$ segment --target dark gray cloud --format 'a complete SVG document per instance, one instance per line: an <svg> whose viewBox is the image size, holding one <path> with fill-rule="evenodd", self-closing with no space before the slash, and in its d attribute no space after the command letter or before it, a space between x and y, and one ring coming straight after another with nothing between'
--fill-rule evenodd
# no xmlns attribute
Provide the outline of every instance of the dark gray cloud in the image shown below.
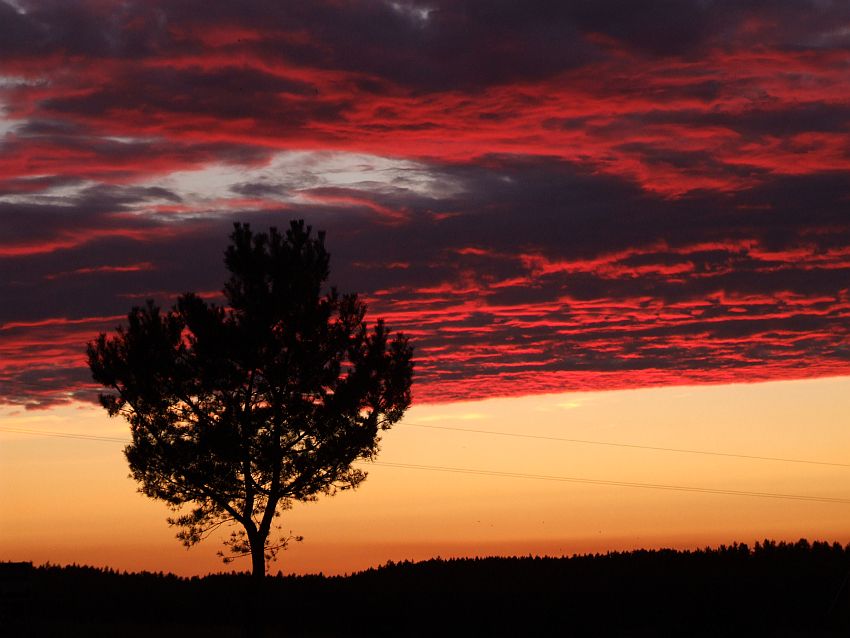
<svg viewBox="0 0 850 638"><path fill-rule="evenodd" d="M755 0L512 2L497 0L410 2L97 2L52 0L0 6L0 106L9 118L0 128L0 401L39 406L93 395L81 357L85 341L149 296L166 305L187 289L216 294L225 275L221 257L232 221L249 221L259 229L300 217L328 233L334 283L366 294L375 313L413 334L419 350L419 397L436 400L561 389L847 373L849 356L850 196L850 105L846 67L850 7L842 3Z"/></svg>
<svg viewBox="0 0 850 638"><path fill-rule="evenodd" d="M236 4L222 1L148 2L135 1L109 4L72 0L25 2L26 13L22 14L8 4L0 2L0 45L6 53L23 56L51 54L126 59L198 53L201 36L230 43L234 49L254 50L268 58L326 68L350 70L425 90L472 87L544 76L578 66L604 55L598 40L603 37L649 55L698 55L710 47L726 46L748 38L765 39L790 47L846 46L835 26L850 18L850 9L842 3L813 0L654 0L650 1L588 0L522 2L494 0L446 0L340 3L322 0L308 3L253 0ZM267 37L240 36L239 28L266 31Z"/></svg>

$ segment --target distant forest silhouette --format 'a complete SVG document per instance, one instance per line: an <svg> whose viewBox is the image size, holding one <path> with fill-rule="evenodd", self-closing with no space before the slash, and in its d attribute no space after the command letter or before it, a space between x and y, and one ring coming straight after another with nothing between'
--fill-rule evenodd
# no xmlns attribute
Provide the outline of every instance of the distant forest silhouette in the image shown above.
<svg viewBox="0 0 850 638"><path fill-rule="evenodd" d="M268 636L516 636L539 635L607 636L846 636L850 630L850 546L802 540L795 543L766 541L750 546L739 544L695 551L647 550L556 558L549 557L473 558L394 563L346 576L269 576L261 607ZM12 630L4 635L169 636L240 636L241 601L236 593L249 589L250 575L237 573L184 578L158 573L124 573L88 567L32 566L0 563L0 624Z"/></svg>

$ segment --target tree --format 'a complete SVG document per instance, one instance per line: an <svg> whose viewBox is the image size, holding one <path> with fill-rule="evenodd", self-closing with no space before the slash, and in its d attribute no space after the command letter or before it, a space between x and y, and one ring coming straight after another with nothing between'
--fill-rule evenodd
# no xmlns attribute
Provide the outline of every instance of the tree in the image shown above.
<svg viewBox="0 0 850 638"><path fill-rule="evenodd" d="M320 495L357 487L367 476L352 463L376 456L381 433L399 420L411 403L412 350L404 334L392 338L382 319L369 329L364 318L366 307L354 294L340 295L335 288L326 289L330 263L322 232L315 237L303 221L293 221L284 235L272 227L268 233L254 233L248 224L236 224L224 260L231 277L224 286L225 305L210 304L194 293L183 294L170 311L164 312L152 301L129 312L128 323L111 336L102 334L86 348L93 379L110 389L99 398L110 416L122 415L129 422L133 440L124 450L132 473L144 495L167 502L176 514L167 521L180 529L176 536L189 548L224 524L235 523L225 561L240 555L251 555L254 575L262 579L267 561L292 538L273 532L273 520L296 501L313 501Z"/></svg>

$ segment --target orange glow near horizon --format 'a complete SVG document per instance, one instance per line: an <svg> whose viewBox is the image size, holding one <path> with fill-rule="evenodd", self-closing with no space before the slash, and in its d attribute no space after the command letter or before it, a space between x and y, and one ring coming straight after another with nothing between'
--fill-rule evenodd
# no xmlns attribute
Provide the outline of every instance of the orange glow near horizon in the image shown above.
<svg viewBox="0 0 850 638"><path fill-rule="evenodd" d="M385 435L378 462L449 467L561 477L850 499L850 467L831 466L669 452L551 440L558 438L844 463L850 444L850 376L814 380L543 395L412 407L401 424ZM272 563L270 572L341 574L395 560L484 555L571 554L647 547L696 547L769 538L792 540L802 537L850 543L850 505L660 490L489 475L473 475L377 465L360 489L295 507L282 516L283 529L306 536ZM4 510L0 536L0 560L88 564L130 570L170 571L184 576L247 567L245 563L223 566L215 554L221 545L213 538L186 552L165 522L167 507L136 492L118 443L0 432L0 497ZM127 437L126 424L93 406L79 404L32 412L3 409L1 427L113 437ZM551 437L543 440L456 430L477 430Z"/></svg>

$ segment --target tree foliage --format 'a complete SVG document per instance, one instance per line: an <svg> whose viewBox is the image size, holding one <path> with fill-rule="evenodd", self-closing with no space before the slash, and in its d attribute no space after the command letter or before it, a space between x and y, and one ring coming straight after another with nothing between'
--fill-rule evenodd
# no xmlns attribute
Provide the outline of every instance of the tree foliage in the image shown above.
<svg viewBox="0 0 850 638"><path fill-rule="evenodd" d="M367 475L352 463L375 457L381 433L399 420L411 402L412 350L405 335L392 336L381 319L370 328L364 319L366 308L356 295L325 288L330 266L322 232L315 237L302 221L293 221L284 235L272 227L268 233L254 233L248 224L236 224L224 259L231 276L224 286L225 305L209 303L194 293L183 294L167 313L152 301L129 312L127 325L88 344L88 360L94 379L110 389L99 397L110 416L122 415L130 424L133 442L124 450L132 473L146 495L169 503L176 515L168 521L179 528L178 537L189 547L223 524L238 523L228 542L230 556L252 554L254 573L264 573L265 563L290 539L273 532L273 520L293 503L356 487Z"/></svg>

